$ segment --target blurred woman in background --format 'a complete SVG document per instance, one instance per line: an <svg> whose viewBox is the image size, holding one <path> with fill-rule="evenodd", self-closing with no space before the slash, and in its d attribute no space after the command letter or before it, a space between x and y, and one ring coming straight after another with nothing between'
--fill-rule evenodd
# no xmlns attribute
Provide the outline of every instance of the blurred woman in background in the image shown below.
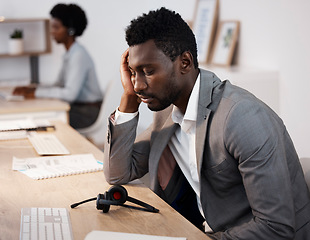
<svg viewBox="0 0 310 240"><path fill-rule="evenodd" d="M98 81L94 63L91 57L85 48L75 40L82 35L87 25L87 20L85 12L78 6L74 4L58 4L50 10L51 18L51 34L57 43L65 45L66 53L64 54L62 67L57 80L53 86L38 86L34 87L30 86L14 88L14 95L22 95L26 98L54 98L61 99L70 103L71 108L69 114L71 126L76 129L88 127L94 123L98 116L103 99L103 95Z"/></svg>

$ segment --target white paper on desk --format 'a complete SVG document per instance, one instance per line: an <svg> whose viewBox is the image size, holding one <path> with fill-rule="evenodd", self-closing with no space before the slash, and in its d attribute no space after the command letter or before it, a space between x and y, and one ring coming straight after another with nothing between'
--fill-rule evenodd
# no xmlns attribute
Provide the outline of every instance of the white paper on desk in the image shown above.
<svg viewBox="0 0 310 240"><path fill-rule="evenodd" d="M186 240L186 238L182 237L172 237L162 236L146 235L142 234L124 233L118 232L100 231L93 231L89 233L88 233L84 240L92 240L107 239L114 240L112 239L123 240Z"/></svg>
<svg viewBox="0 0 310 240"><path fill-rule="evenodd" d="M38 119L26 118L28 119L6 120L0 120L0 131L20 130L22 130L34 128L38 127L51 126L51 124L48 120L44 119Z"/></svg>
<svg viewBox="0 0 310 240"><path fill-rule="evenodd" d="M92 154L75 154L77 155L55 156L42 157L28 158L19 158L13 157L12 169L19 171L34 179L41 179L58 177L79 174L93 172L102 170L102 164L97 161Z"/></svg>
<svg viewBox="0 0 310 240"><path fill-rule="evenodd" d="M0 131L0 140L8 140L23 139L27 139L28 133L26 130L21 130L17 131Z"/></svg>

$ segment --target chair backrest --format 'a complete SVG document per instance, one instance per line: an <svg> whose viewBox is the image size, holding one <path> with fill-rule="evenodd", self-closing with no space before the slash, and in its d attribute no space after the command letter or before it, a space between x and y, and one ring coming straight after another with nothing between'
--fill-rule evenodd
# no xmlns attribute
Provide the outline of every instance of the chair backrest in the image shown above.
<svg viewBox="0 0 310 240"><path fill-rule="evenodd" d="M300 162L302 166L304 173L306 182L308 186L309 192L310 190L310 158L300 158Z"/></svg>
<svg viewBox="0 0 310 240"><path fill-rule="evenodd" d="M107 124L107 119L109 115L117 106L118 102L113 99L114 95L118 94L115 88L117 87L116 81L113 78L108 84L105 90L105 92L103 102L98 116L95 122L95 123L88 127L80 129L77 129L79 133L83 135L94 142L94 143L98 141L102 142L104 141L100 138L104 139L104 135L106 128Z"/></svg>
<svg viewBox="0 0 310 240"><path fill-rule="evenodd" d="M103 102L97 119L95 123L93 124L95 128L99 125L100 126L102 125L105 120L106 122L106 120L108 116L112 111L110 112L108 111L109 107L112 103L111 101L111 97L115 94L116 94L114 90L115 82L114 78L113 80L110 80L105 90L105 92Z"/></svg>

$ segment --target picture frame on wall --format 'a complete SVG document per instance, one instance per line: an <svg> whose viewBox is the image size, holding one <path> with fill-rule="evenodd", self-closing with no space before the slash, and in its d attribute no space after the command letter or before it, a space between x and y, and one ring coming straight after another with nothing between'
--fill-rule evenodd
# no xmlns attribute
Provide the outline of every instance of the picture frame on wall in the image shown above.
<svg viewBox="0 0 310 240"><path fill-rule="evenodd" d="M211 47L213 43L215 32L218 17L219 7L219 0L196 0L196 3L194 15L194 20L192 25L192 29L195 35L197 44L198 56L198 61L202 63L207 63L210 61L211 53Z"/></svg>
<svg viewBox="0 0 310 240"><path fill-rule="evenodd" d="M234 21L221 21L219 24L218 30L216 35L215 42L213 49L211 64L213 65L222 66L230 66L232 63L232 61L236 47L239 35L240 27L240 22L238 21L232 20Z"/></svg>

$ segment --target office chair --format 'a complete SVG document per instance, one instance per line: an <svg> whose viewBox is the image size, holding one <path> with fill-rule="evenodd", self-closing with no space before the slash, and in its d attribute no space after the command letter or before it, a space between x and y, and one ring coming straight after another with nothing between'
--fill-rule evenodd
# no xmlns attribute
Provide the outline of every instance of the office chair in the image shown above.
<svg viewBox="0 0 310 240"><path fill-rule="evenodd" d="M114 80L110 80L110 81L107 86L105 92L104 97L99 114L95 122L90 126L85 128L77 129L78 132L85 137L99 148L103 149L104 142L105 138L105 134L107 126L107 119L110 114L114 111L117 106L118 101L116 101L113 99L117 93L118 92L114 89L116 85ZM113 103L115 103L115 107L114 105Z"/></svg>
<svg viewBox="0 0 310 240"><path fill-rule="evenodd" d="M300 158L300 162L303 169L306 182L308 186L309 192L310 190L310 158Z"/></svg>

